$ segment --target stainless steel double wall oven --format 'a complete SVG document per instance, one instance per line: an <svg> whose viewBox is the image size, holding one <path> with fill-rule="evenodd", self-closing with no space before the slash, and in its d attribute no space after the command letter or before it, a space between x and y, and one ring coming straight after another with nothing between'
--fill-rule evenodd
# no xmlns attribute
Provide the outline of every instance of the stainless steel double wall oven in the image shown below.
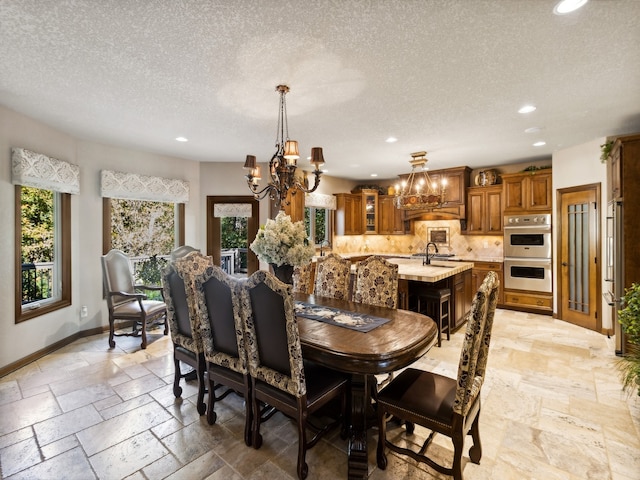
<svg viewBox="0 0 640 480"><path fill-rule="evenodd" d="M505 216L504 229L504 289L512 289L546 293L552 293L552 260L551 231L551 214L536 214L534 215L517 215Z"/></svg>

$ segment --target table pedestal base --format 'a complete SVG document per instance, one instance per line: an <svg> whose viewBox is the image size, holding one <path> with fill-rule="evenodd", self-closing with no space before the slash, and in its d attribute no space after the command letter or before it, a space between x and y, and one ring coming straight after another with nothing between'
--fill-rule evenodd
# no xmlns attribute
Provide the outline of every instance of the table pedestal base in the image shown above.
<svg viewBox="0 0 640 480"><path fill-rule="evenodd" d="M367 419L371 406L371 394L370 390L373 386L371 378L375 382L375 377L367 375L354 375L352 376L351 397L351 426L349 439L348 458L348 480L364 480L368 478L368 456L367 433Z"/></svg>

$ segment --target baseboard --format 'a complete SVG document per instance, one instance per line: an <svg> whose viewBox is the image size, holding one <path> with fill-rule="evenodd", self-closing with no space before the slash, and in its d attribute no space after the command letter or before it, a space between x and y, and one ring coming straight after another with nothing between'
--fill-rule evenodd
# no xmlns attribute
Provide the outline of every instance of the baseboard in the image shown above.
<svg viewBox="0 0 640 480"><path fill-rule="evenodd" d="M17 361L0 368L0 378L19 369L65 346L70 344L76 340L85 337L103 333L109 330L109 326L101 326L78 332L57 342L20 359Z"/></svg>

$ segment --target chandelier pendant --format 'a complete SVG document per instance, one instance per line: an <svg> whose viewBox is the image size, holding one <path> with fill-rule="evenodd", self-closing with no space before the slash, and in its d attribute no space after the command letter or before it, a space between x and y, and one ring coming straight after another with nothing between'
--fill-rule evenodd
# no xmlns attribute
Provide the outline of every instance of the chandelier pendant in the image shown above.
<svg viewBox="0 0 640 480"><path fill-rule="evenodd" d="M409 163L411 164L412 170L407 179L403 181L395 186L395 197L394 201L396 208L404 210L428 210L442 207L446 202L445 197L447 180L444 178L438 183L432 182L427 172L428 168L426 166L427 160L426 155L426 151L411 153L412 159Z"/></svg>
<svg viewBox="0 0 640 480"><path fill-rule="evenodd" d="M312 147L311 152L310 162L314 167L314 186L309 189L306 173L301 177L296 175L297 161L299 159L298 142L289 139L285 97L289 90L288 85L277 85L276 90L280 96L275 151L268 164L269 174L269 180L267 185L260 189L260 181L262 177L260 165L257 165L256 156L247 154L244 169L249 170L245 177L248 185L257 200L261 200L268 196L275 204L276 208L283 210L285 206L289 204L288 193L295 194L298 190L304 193L310 193L316 190L320 182L321 173L320 168L324 163L322 147Z"/></svg>

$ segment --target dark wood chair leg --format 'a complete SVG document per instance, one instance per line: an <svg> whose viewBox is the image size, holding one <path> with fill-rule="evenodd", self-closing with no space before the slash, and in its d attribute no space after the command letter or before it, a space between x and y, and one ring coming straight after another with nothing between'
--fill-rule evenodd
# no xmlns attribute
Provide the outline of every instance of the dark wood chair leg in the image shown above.
<svg viewBox="0 0 640 480"><path fill-rule="evenodd" d="M260 415L260 411L258 409L257 413L252 407L251 398L250 380L248 376L245 376L245 391L246 393L244 397L245 405L245 425L244 434L245 444L248 446L252 446L252 433L253 415Z"/></svg>
<svg viewBox="0 0 640 480"><path fill-rule="evenodd" d="M215 395L214 391L215 389L215 385L213 379L208 375L204 375L207 377L208 385L208 404L206 414L207 412L207 421L209 425L213 425L216 422L217 416L214 409L215 401Z"/></svg>
<svg viewBox="0 0 640 480"><path fill-rule="evenodd" d="M462 469L462 457L464 442L464 435L460 432L456 432L453 436L452 440L454 448L454 452L452 468L452 473L454 480L463 480Z"/></svg>
<svg viewBox="0 0 640 480"><path fill-rule="evenodd" d="M378 422L378 429L377 458L377 462L378 466L381 470L385 470L387 466L387 459L385 453L386 431L386 417L385 412L381 409L377 412Z"/></svg>
<svg viewBox="0 0 640 480"><path fill-rule="evenodd" d="M472 435L473 444L470 448L469 452L469 456L472 462L479 465L482 454L482 449L479 431L479 418L480 414L479 411L475 418L470 431L471 437Z"/></svg>
<svg viewBox="0 0 640 480"><path fill-rule="evenodd" d="M175 354L175 344L174 347L174 379L173 392L175 397L177 398L181 397L182 389L179 384L182 377L180 367L180 362Z"/></svg>
<svg viewBox="0 0 640 480"><path fill-rule="evenodd" d="M197 406L197 410L200 415L205 414L206 410L206 405L204 401L205 387L205 360L203 354L197 354L197 363L196 368L198 385Z"/></svg>
<svg viewBox="0 0 640 480"><path fill-rule="evenodd" d="M142 340L141 345L141 349L146 349L147 345L146 326L146 318L143 318L141 324L142 322L141 329L141 338Z"/></svg>
<svg viewBox="0 0 640 480"><path fill-rule="evenodd" d="M110 348L115 348L115 344L114 337L115 331L114 322L111 318L109 324L109 344Z"/></svg>

